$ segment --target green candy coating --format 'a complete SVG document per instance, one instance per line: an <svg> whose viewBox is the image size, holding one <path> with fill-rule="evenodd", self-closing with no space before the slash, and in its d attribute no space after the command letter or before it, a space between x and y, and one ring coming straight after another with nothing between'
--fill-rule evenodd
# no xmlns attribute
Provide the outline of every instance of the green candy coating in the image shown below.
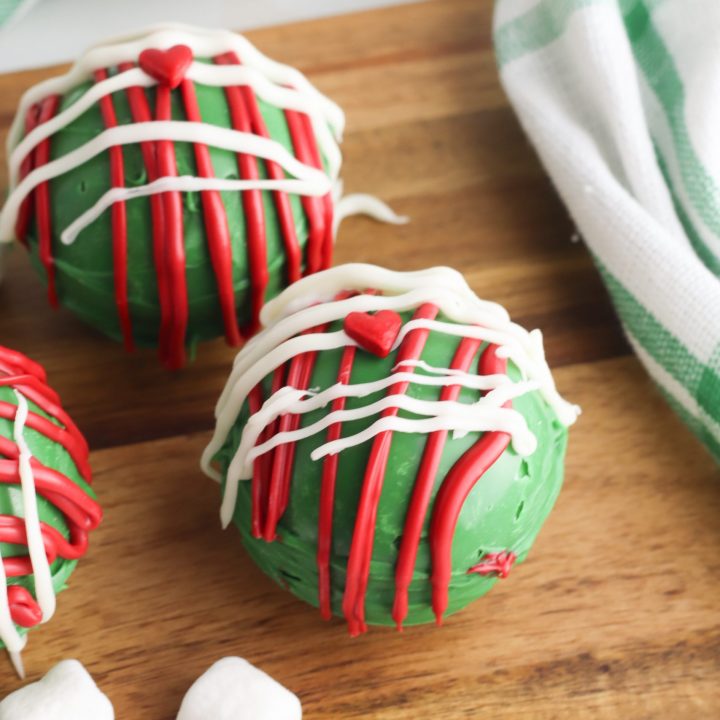
<svg viewBox="0 0 720 720"><path fill-rule="evenodd" d="M514 400L513 407L521 412L538 441L537 451L525 459L509 447L475 485L462 509L452 547L452 577L449 590L449 615L490 590L497 578L466 573L488 553L512 549L523 562L556 499L562 483L567 431L539 392L530 392ZM289 504L278 526L278 540L270 544L251 536L251 483L242 481L233 519L252 558L270 577L304 601L318 606L316 553L319 501L323 460L313 461L309 454L326 441L324 432L296 443ZM428 436L394 432L377 515L370 575L365 604L366 619L369 624L390 625L395 589L394 572L407 509ZM348 557L364 473L373 440L339 452L331 553L332 607L334 614L342 617L342 602ZM429 527L435 494L454 463L477 442L481 434L471 433L462 438L447 438L435 483L430 508L426 517L409 594L408 625L434 622L431 605ZM387 377L397 362L397 350L384 359L358 349L350 383L370 382ZM449 367L460 340L431 331L420 358L434 367ZM342 349L319 352L308 387L325 388L335 383ZM249 413L246 403L217 458L224 475L237 448ZM406 394L422 400L438 400L441 388L411 384ZM378 418L374 416L343 424L342 437L361 432ZM362 398L347 398L347 409L372 403L384 396L382 392ZM325 415L327 407L301 416L301 427L308 426ZM462 388L457 401L471 404L479 398L479 391ZM511 363L508 372L512 380L519 380L519 371ZM483 346L472 361L470 372L476 372ZM269 395L270 375L264 381L265 397ZM328 327L328 333L343 327L339 322ZM441 312L437 319L450 322ZM412 417L401 410L399 416Z"/></svg>
<svg viewBox="0 0 720 720"><path fill-rule="evenodd" d="M32 454L40 463L68 477L89 496L95 500L95 493L81 476L74 461L66 450L59 444L26 425L22 433ZM0 484L0 514L25 518L21 487L18 480L17 484ZM37 494L37 505L40 522L53 527L66 539L70 540L70 532L64 516L50 501ZM58 557L50 566L54 590L58 593L65 589L67 581L77 565L78 560L68 560ZM4 558L28 555L27 546L0 542L0 552ZM19 585L24 587L35 597L34 575L8 578L8 585ZM14 440L15 421L0 418L0 436ZM17 397L11 387L0 387L0 402L17 406ZM56 425L61 426L57 420L46 413L26 397L29 411L47 419ZM17 626L18 631L22 634L27 633L27 629ZM0 648L5 646L0 640Z"/></svg>
<svg viewBox="0 0 720 720"><path fill-rule="evenodd" d="M60 233L89 208L110 188L110 155L105 151L73 170L50 181L52 244L59 302L92 326L117 341L123 340L115 298L111 211L107 211L82 231L69 247L60 241ZM224 335L216 281L209 253L200 192L182 193L189 317L185 344L192 349L197 342ZM128 299L134 340L138 345L154 347L159 343L160 309L154 259L150 197L141 197L127 202ZM241 192L221 192L231 237L233 283L237 316L241 327L250 321L250 274L246 238L246 223ZM267 301L278 294L288 284L286 255L272 192L262 191L268 272ZM51 137L51 160L57 159L88 142L106 129L99 105L95 105ZM196 84L196 94L203 122L226 128L233 128L224 88ZM256 98L270 136L293 155L292 141L283 110ZM122 146L126 187L145 185L148 179L139 143ZM238 179L239 173L236 153L218 148L208 147L216 177ZM174 142L178 175L197 175L193 146L189 143ZM289 194L298 243L304 252L308 237L308 224L299 196ZM119 125L134 123L125 91L111 95ZM43 279L47 275L39 257L36 226L33 218L27 234L32 262ZM93 84L88 81L62 96L59 112L73 104ZM186 120L179 89L172 92L172 120ZM145 91L151 109L155 106L155 91L152 87ZM264 161L258 160L259 177L267 178ZM206 58L195 58L200 62L212 62Z"/></svg>

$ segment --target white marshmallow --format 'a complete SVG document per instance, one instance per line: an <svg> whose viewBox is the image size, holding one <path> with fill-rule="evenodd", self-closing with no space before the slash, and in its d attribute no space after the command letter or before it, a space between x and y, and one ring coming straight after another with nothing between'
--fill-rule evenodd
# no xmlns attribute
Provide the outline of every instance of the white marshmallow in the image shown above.
<svg viewBox="0 0 720 720"><path fill-rule="evenodd" d="M183 700L177 720L302 720L302 710L300 701L295 695L268 675L245 660L237 657L227 657L217 662L194 683Z"/></svg>
<svg viewBox="0 0 720 720"><path fill-rule="evenodd" d="M6 697L0 704L0 720L114 720L114 711L111 702L98 688L90 675L81 663L76 660L67 660L61 662L54 667L39 681L25 686Z"/></svg>

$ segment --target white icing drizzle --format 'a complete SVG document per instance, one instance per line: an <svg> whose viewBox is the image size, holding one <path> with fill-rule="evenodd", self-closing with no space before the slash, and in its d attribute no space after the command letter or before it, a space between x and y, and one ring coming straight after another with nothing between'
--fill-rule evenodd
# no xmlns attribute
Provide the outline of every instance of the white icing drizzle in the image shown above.
<svg viewBox="0 0 720 720"><path fill-rule="evenodd" d="M95 204L76 219L61 234L61 241L67 245L72 244L80 233L102 215L102 213L115 203L169 191L179 191L184 192L214 190L219 191L241 191L250 189L271 190L280 190L285 192L321 196L325 194L323 190L318 191L313 183L298 179L274 180L267 179L254 181L196 177L192 176L182 176L178 177L163 177L146 185L129 188L111 188Z"/></svg>
<svg viewBox="0 0 720 720"><path fill-rule="evenodd" d="M277 162L291 176L278 184L262 179L209 186L201 177L191 184L187 178L147 184L141 188L111 189L91 208L60 232L64 242L69 243L114 203L174 189L186 191L208 189L231 190L277 190L304 195L322 196L337 186L341 163L339 144L344 127L344 116L339 106L317 91L298 69L270 60L244 38L231 32L169 24L160 26L92 48L64 75L39 83L24 93L7 139L7 153L9 158L10 194L0 213L0 243L11 242L22 201L40 184L71 171L112 146L161 139L198 143L252 155ZM196 57L210 57L233 51L242 59L243 65L217 65L193 61L186 76L200 85L221 87L247 85L261 99L279 108L305 113L309 117L320 148L328 164L328 173L296 160L278 141L209 124L172 121L132 124L108 129L78 148L31 172L22 182L18 180L23 159L41 142L66 127L104 97L131 87L152 87L158 83L137 66L93 84L71 105L23 137L24 118L32 105L52 95L63 95L92 78L96 70L136 61L142 51L149 48L165 49L178 44L188 45ZM351 196L340 208L341 218L356 213L365 213L388 222L402 222L387 206L367 196Z"/></svg>
<svg viewBox="0 0 720 720"><path fill-rule="evenodd" d="M38 144L64 128L84 113L104 97L120 90L135 86L146 88L157 84L155 80L138 67L102 81L92 86L69 107L29 132L12 150L8 147L10 187L17 187L19 169L23 161ZM18 113L19 118L22 112L22 102Z"/></svg>
<svg viewBox="0 0 720 720"><path fill-rule="evenodd" d="M425 401L401 394L389 395L373 403L351 410L332 411L315 423L297 430L278 433L260 445L255 445L263 430L277 418L285 414L304 414L324 407L334 399L341 397L363 397L404 381L425 385L443 386L458 385L477 388L478 383L454 376L427 378L435 381L427 383L425 377L407 373L396 373L379 381L354 385L337 384L318 394L284 387L266 401L261 409L250 418L243 433L241 444L227 473L245 480L251 478L254 460L279 445L296 442L319 433L337 422L346 422L379 415L386 409L396 408L429 418L425 420L394 417L382 418L362 432L320 446L311 453L311 459L317 460L363 442L388 429L406 433L426 433L442 429L462 432L500 430L512 434L515 447L521 455L530 455L536 448L536 437L530 432L521 414L501 407L507 400L537 389L537 383L510 383L505 392L493 390L474 404L445 401Z"/></svg>
<svg viewBox="0 0 720 720"><path fill-rule="evenodd" d="M256 70L278 86L291 86L299 94L311 99L316 108L316 112L325 118L340 140L344 126L344 115L339 106L316 90L303 74L294 68L272 60L264 55L245 38L229 31L208 29L173 23L155 26L126 37L116 39L89 49L66 74L46 80L30 88L21 99L18 112L11 127L7 142L8 157L22 135L24 118L30 106L49 96L57 94L62 95L91 78L94 71L118 65L127 61L135 62L142 51L151 48L166 49L178 44L188 45L196 57L210 57L227 52L236 52L245 66Z"/></svg>
<svg viewBox="0 0 720 720"><path fill-rule="evenodd" d="M32 454L24 435L28 412L28 403L23 394L16 389L17 409L14 423L13 438L18 448L18 465L22 494L24 521L30 560L32 566L36 598L42 612L42 623L49 621L55 612L56 602L50 566L45 551L38 510L34 476L31 463ZM0 627L0 636L19 675L24 677L21 653L27 643L27 636L21 636L12 619L9 605L7 576L0 556Z"/></svg>
<svg viewBox="0 0 720 720"><path fill-rule="evenodd" d="M348 217L361 214L366 215L380 222L397 225L401 225L409 223L409 217L397 214L391 207L377 197L362 193L355 193L339 198L335 206L333 234L337 236L337 231L342 221Z"/></svg>
<svg viewBox="0 0 720 720"><path fill-rule="evenodd" d="M178 121L154 121L129 125L122 125L105 130L83 145L61 157L35 169L12 191L0 215L0 239L12 239L17 215L24 199L41 183L66 173L114 146L162 139L189 142L199 142L235 152L250 153L262 158L276 161L297 180L287 180L292 188L301 188L304 194L323 195L331 190L331 181L322 171L300 162L286 150L280 143L260 136L202 123ZM88 213L94 215L98 207L107 204L107 198L119 197L109 190ZM257 187L268 182L259 180L250 183L249 187ZM162 185L154 185L154 193L162 192ZM70 227L76 227L77 219Z"/></svg>
<svg viewBox="0 0 720 720"><path fill-rule="evenodd" d="M31 464L32 454L24 436L24 431L28 413L28 405L26 399L19 391L15 390L18 406L14 427L14 438L19 450L18 462L23 501L24 521L27 538L29 554L33 571L36 598L42 612L42 623L48 622L56 612L56 598L52 581L52 575L44 546L39 516L34 476Z"/></svg>
<svg viewBox="0 0 720 720"><path fill-rule="evenodd" d="M260 319L266 329L249 342L237 355L229 378L216 407L216 430L200 461L205 472L219 481L220 475L212 466L212 460L226 440L252 388L276 368L303 353L356 345L344 331L308 333L309 329L344 318L349 312L410 311L425 303L436 303L447 320L411 320L403 325L393 348L397 348L408 333L419 328L454 336L476 338L499 346L499 353L513 361L524 379L513 384L506 376L493 375L482 378L468 373L433 367L418 359L396 367L389 378L353 385L337 384L317 392L283 388L269 398L249 419L227 473L221 515L224 527L232 520L239 482L251 478L254 459L280 445L315 435L335 422L376 416L389 406L405 410L419 417L382 417L360 433L322 445L311 454L314 460L368 440L384 430L425 433L445 428L458 436L475 431L502 431L511 434L514 448L521 454L533 453L537 441L519 411L502 407L507 401L537 389L566 426L574 423L580 410L559 396L544 355L540 331L530 332L510 321L507 312L499 305L478 299L458 272L442 267L418 272L400 273L369 265L353 264L327 270L297 282L264 307ZM438 386L456 385L490 391L475 403L424 401L401 394L388 396L361 408L332 412L308 427L276 435L259 445L255 444L264 428L282 414L303 414L325 406L337 397L364 397L401 381ZM376 288L382 295L361 294L342 300L333 300L340 291ZM406 367L416 367L427 374L400 371Z"/></svg>
<svg viewBox="0 0 720 720"><path fill-rule="evenodd" d="M316 104L293 89L274 85L256 70L243 66L209 65L205 63L193 62L185 76L199 84L218 87L248 85L263 100L280 108L299 111L308 114L314 122L314 129L331 168L330 176L337 177L341 162L339 147L329 132L326 122L318 121ZM139 68L134 68L95 84L68 108L33 130L20 142L10 155L10 178L12 187L16 184L20 166L24 158L41 142L71 123L104 97L115 92L136 86L149 87L158 83ZM197 141L212 144L212 129L219 127L211 124L198 123L206 134L197 134Z"/></svg>

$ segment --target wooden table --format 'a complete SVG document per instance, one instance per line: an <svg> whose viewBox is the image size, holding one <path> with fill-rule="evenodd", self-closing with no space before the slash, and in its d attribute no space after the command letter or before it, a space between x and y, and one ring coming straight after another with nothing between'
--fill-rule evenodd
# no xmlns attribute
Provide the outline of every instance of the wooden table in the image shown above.
<svg viewBox="0 0 720 720"><path fill-rule="evenodd" d="M32 633L25 659L32 680L63 658L79 657L113 700L119 720L172 720L190 683L219 657L237 654L252 660L300 695L308 720L355 718L720 718L720 488L717 466L668 408L629 350L584 245L572 241L574 228L522 133L498 83L492 52L490 0L445 0L254 32L249 37L271 56L298 66L346 109L345 174L348 189L375 192L414 221L400 229L360 219L348 221L340 233L336 261L369 261L403 270L450 263L465 272L477 293L505 304L519 323L545 330L548 355L562 393L585 409L571 436L565 488L527 563L476 605L449 620L443 629L377 630L351 641L341 621L324 624L315 611L281 591L248 561L236 532L219 530L219 489L198 471L198 457L212 426L212 409L234 353L219 342L203 347L194 366L174 375L160 369L151 351L129 356L63 312L52 312L23 252L14 252L0 295L0 341L44 362L67 407L91 441L96 488L107 513L52 622ZM8 126L21 91L49 73L35 71L0 77L0 126ZM0 681L2 695L18 686L8 663Z"/></svg>

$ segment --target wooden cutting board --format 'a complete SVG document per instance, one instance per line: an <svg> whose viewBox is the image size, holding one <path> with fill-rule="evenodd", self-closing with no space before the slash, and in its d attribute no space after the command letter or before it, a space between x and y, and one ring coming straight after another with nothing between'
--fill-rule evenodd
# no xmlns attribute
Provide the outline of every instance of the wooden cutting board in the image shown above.
<svg viewBox="0 0 720 720"><path fill-rule="evenodd" d="M284 593L249 563L236 533L218 528L219 491L198 471L198 457L212 427L212 410L234 353L219 342L201 348L197 361L182 373L166 374L150 351L130 356L62 311L52 312L22 250L13 253L0 294L0 341L43 362L66 405L91 442L96 488L107 513L50 624L32 632L25 660L32 681L62 658L79 657L112 699L119 720L172 720L188 687L210 664L224 655L242 655L300 694L308 720L356 718L418 719L423 718L719 718L720 707L720 473L704 450L670 411L629 350L589 255L522 133L498 83L491 45L491 1L444 0L252 32L249 36L266 54L297 66L346 109L345 177L348 190L373 192L413 219L402 229L353 218L341 228L336 261L368 261L403 270L450 263L464 272L479 295L504 303L519 323L544 329L548 355L562 393L585 409L571 435L565 488L529 559L485 598L449 620L443 629L377 630L351 641L340 621L324 624L315 611ZM51 73L46 70L0 76L0 126L7 128L22 90ZM0 695L20 686L7 663L0 676Z"/></svg>

